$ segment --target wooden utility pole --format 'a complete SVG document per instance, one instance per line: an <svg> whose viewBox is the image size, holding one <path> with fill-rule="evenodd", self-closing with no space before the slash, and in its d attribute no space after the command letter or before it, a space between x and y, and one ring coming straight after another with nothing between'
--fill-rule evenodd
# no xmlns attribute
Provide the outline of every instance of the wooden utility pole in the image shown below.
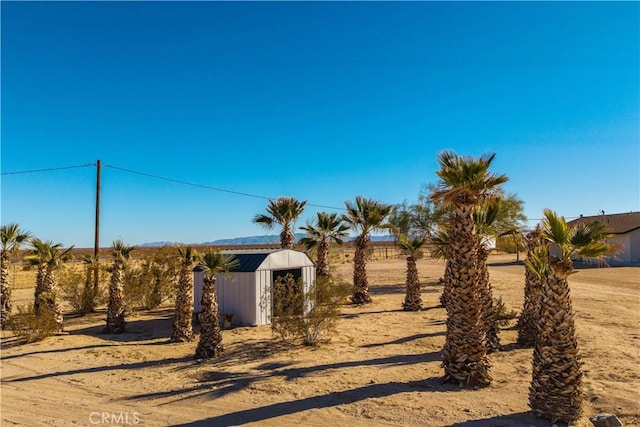
<svg viewBox="0 0 640 427"><path fill-rule="evenodd" d="M99 258L99 235L100 213L100 201L101 179L101 169L102 165L100 160L97 160L96 191L95 218L95 225L94 248L95 267L94 272L94 286L96 290L98 288L99 272L99 266L98 262Z"/></svg>

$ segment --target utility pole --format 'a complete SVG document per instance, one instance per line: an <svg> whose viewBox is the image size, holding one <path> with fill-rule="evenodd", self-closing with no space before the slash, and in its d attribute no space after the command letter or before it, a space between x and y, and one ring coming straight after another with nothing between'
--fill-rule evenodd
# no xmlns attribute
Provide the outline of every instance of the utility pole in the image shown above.
<svg viewBox="0 0 640 427"><path fill-rule="evenodd" d="M96 184L96 193L95 216L95 226L94 249L95 266L94 273L94 289L98 289L99 271L99 235L100 213L100 201L101 179L101 169L102 165L100 160L97 160L96 167L97 165Z"/></svg>

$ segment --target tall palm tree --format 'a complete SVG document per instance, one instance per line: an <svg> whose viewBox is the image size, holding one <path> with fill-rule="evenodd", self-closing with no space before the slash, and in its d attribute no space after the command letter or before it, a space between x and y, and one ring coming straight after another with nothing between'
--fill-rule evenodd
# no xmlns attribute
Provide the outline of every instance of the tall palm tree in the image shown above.
<svg viewBox="0 0 640 427"><path fill-rule="evenodd" d="M525 283L523 305L522 312L517 324L518 332L517 343L523 347L533 347L535 343L536 330L542 296L542 290L543 284L539 275L528 266L536 254L542 251L548 252L548 243L542 239L542 231L539 224L535 229L531 231L526 235L527 247L527 259L529 262L525 270Z"/></svg>
<svg viewBox="0 0 640 427"><path fill-rule="evenodd" d="M316 269L316 277L329 277L329 247L332 242L339 244L343 244L343 239L348 236L349 226L343 223L337 213L317 212L317 219L315 224L309 223L305 226L299 228L307 232L307 236L301 239L301 243L309 250L317 248Z"/></svg>
<svg viewBox="0 0 640 427"><path fill-rule="evenodd" d="M270 199L267 208L267 215L263 214L259 214L254 217L252 221L254 223L263 225L266 229L271 229L277 224L282 225L282 231L280 234L281 246L284 250L292 247L295 237L293 230L293 226L295 222L303 212L307 201L299 201L292 197L280 197L275 200Z"/></svg>
<svg viewBox="0 0 640 427"><path fill-rule="evenodd" d="M50 314L58 325L61 331L63 324L63 316L62 309L57 299L57 285L56 274L62 263L68 260L73 246L72 246L63 251L61 243L54 244L52 241L44 241L35 237L30 241L32 248L31 253L25 259L32 265L37 265L36 285L34 295L34 310L37 315Z"/></svg>
<svg viewBox="0 0 640 427"><path fill-rule="evenodd" d="M385 221L393 208L393 206L375 200L357 196L354 204L347 201L345 203L347 213L342 215L342 219L350 228L359 233L355 240L354 268L353 283L354 287L351 299L352 303L357 304L363 304L372 302L369 292L366 270L367 252L371 232L384 229L393 229L392 225Z"/></svg>
<svg viewBox="0 0 640 427"><path fill-rule="evenodd" d="M488 266L487 264L489 252L488 244L490 239L495 236L495 230L493 230L493 224L497 217L501 208L501 198L496 198L485 203L476 210L474 217L480 239L480 242L477 249L477 275L479 294L479 301L481 308L481 320L484 326L487 351L490 353L501 349L500 339L498 335L499 331L498 320L493 298L493 291Z"/></svg>
<svg viewBox="0 0 640 427"><path fill-rule="evenodd" d="M449 245L448 253L452 277L449 286L449 297L447 303L447 344L443 352L443 364L445 371L445 380L450 380L466 386L487 386L491 381L485 336L486 332L482 321L478 280L478 250L480 243L474 219L474 213L479 205L494 196L499 185L507 181L507 177L488 172L495 154L485 155L479 158L458 155L451 151L440 152L438 159L440 170L436 172L440 179L437 187L431 195L433 201L452 208L450 223L448 227Z"/></svg>
<svg viewBox="0 0 640 427"><path fill-rule="evenodd" d="M399 234L398 239L399 245L406 251L407 257L406 291L404 303L402 305L404 311L418 311L422 309L422 303L420 283L417 267L417 260L423 257L423 253L422 248L425 244L425 240L421 238L409 238L403 234Z"/></svg>
<svg viewBox="0 0 640 427"><path fill-rule="evenodd" d="M126 306L125 302L123 278L123 270L126 266L127 261L130 259L131 253L136 247L125 244L122 240L115 240L112 246L112 254L113 258L112 273L109 289L109 298L107 315L105 333L124 333L126 324L125 317Z"/></svg>
<svg viewBox="0 0 640 427"><path fill-rule="evenodd" d="M540 276L544 283L532 364L532 380L529 391L529 405L539 416L572 424L579 418L583 399L581 361L577 344L574 318L567 276L575 272L572 261L572 256L576 255L595 258L604 256L611 250L611 246L604 241L610 234L605 225L599 222L578 224L574 229L567 225L565 218L546 208L542 225L542 239L557 247L559 255L555 256L542 251L534 255L527 263Z"/></svg>
<svg viewBox="0 0 640 427"><path fill-rule="evenodd" d="M207 359L221 357L224 353L224 348L222 344L222 337L220 325L216 286L216 274L221 274L229 277L231 270L239 266L239 261L233 255L223 254L209 250L201 259L201 265L203 268L204 279L201 303L202 310L198 317L201 325L199 342L196 349L195 356L198 359Z"/></svg>
<svg viewBox="0 0 640 427"><path fill-rule="evenodd" d="M193 294L194 290L193 275L192 271L199 259L198 253L190 247L178 248L177 252L180 258L180 269L176 293L175 312L171 341L178 342L192 341L193 337L192 319L193 315Z"/></svg>
<svg viewBox="0 0 640 427"><path fill-rule="evenodd" d="M1 310L0 327L4 327L11 314L12 309L11 292L12 291L9 276L9 268L11 261L11 257L30 236L29 232L21 229L17 223L11 223L1 226L0 231L1 254L0 257L1 261L0 274L0 297L2 306Z"/></svg>

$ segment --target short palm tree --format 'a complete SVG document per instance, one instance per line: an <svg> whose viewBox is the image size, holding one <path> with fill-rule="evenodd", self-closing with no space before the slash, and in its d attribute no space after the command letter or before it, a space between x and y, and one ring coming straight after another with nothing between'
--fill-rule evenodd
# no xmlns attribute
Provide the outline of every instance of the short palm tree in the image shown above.
<svg viewBox="0 0 640 427"><path fill-rule="evenodd" d="M217 299L216 282L216 275L219 274L229 276L231 271L239 265L238 261L233 255L223 254L218 252L208 251L201 259L200 265L203 269L204 278L201 303L202 310L198 317L201 325L199 342L196 349L195 356L198 359L207 359L221 357L224 353L224 348L222 344L222 335L220 326L219 311Z"/></svg>
<svg viewBox="0 0 640 427"><path fill-rule="evenodd" d="M57 286L56 273L62 264L70 258L72 246L63 251L61 243L54 244L52 241L44 241L38 238L34 238L30 241L32 249L26 259L29 264L37 266L36 285L34 295L34 310L36 315L51 314L61 330L63 325L63 316L62 309L57 299Z"/></svg>
<svg viewBox="0 0 640 427"><path fill-rule="evenodd" d="M386 222L387 217L392 212L393 206L375 200L357 196L354 204L349 202L345 202L347 213L342 215L342 220L352 229L358 233L355 243L353 287L354 285L353 294L350 301L355 304L363 304L372 302L369 292L368 281L366 271L367 250L370 240L370 232L385 229L392 229L393 227L390 223Z"/></svg>
<svg viewBox="0 0 640 427"><path fill-rule="evenodd" d="M171 341L176 342L182 342L191 341L193 338L192 320L193 316L193 294L194 290L193 273L192 271L199 259L198 253L190 247L178 248L178 254L180 258L180 268L176 293L175 312Z"/></svg>
<svg viewBox="0 0 640 427"><path fill-rule="evenodd" d="M343 223L337 213L317 212L317 219L315 224L309 224L299 228L306 232L307 236L301 239L301 243L309 250L313 249L317 249L316 268L316 277L329 277L329 251L330 243L343 244L343 239L348 236L349 227Z"/></svg>
<svg viewBox="0 0 640 427"><path fill-rule="evenodd" d="M518 332L517 343L523 347L534 347L535 341L536 331L542 297L542 290L543 284L541 281L540 275L529 267L532 258L542 251L548 252L548 242L542 239L542 231L539 224L535 229L531 231L526 235L527 247L527 260L530 260L525 270L525 283L523 305L522 312L517 324Z"/></svg>
<svg viewBox="0 0 640 427"><path fill-rule="evenodd" d="M548 209L544 213L541 237L550 244L556 246L559 252L558 256L551 255L541 250L526 262L537 273L544 282L532 362L532 380L529 392L529 406L539 416L568 423L574 423L580 416L583 395L582 386L581 358L578 351L574 318L568 283L568 276L575 272L572 261L574 255L593 258L602 257L610 251L612 247L604 241L610 234L604 224L597 222L587 224L583 223L572 228L567 225L565 218Z"/></svg>
<svg viewBox="0 0 640 427"><path fill-rule="evenodd" d="M473 386L486 386L491 382L485 337L486 333L482 319L478 281L478 250L480 243L474 218L475 210L485 201L494 197L499 185L507 181L507 177L488 172L495 155L491 154L476 158L467 156L461 157L451 151L443 151L438 158L440 170L436 172L440 179L436 189L431 195L431 200L444 206L452 208L450 223L448 227L449 246L448 255L452 275L447 302L447 344L443 352L443 364L445 371L445 380L455 381L460 385Z"/></svg>
<svg viewBox="0 0 640 427"><path fill-rule="evenodd" d="M126 308L124 292L123 275L123 271L130 256L135 247L126 244L121 240L113 241L112 252L113 259L112 272L109 289L109 298L107 315L105 333L124 333L126 324L125 317Z"/></svg>
<svg viewBox="0 0 640 427"><path fill-rule="evenodd" d="M284 249L288 249L293 246L295 235L293 231L293 226L295 222L303 212L307 201L300 201L292 197L280 197L275 200L270 199L267 208L267 215L263 214L259 214L254 217L252 221L254 223L263 225L266 229L271 229L277 224L283 227L280 234L281 246Z"/></svg>
<svg viewBox="0 0 640 427"><path fill-rule="evenodd" d="M12 312L11 286L9 276L9 268L11 261L11 257L30 236L29 232L21 229L17 223L12 223L5 225L0 228L1 257L0 280L0 297L2 306L1 311L0 327L4 327Z"/></svg>
<svg viewBox="0 0 640 427"><path fill-rule="evenodd" d="M82 297L82 304L80 313L85 314L94 312L97 304L96 298L97 299L99 292L99 286L96 277L99 273L100 265L97 256L87 255L82 256L82 262L85 267L85 282Z"/></svg>
<svg viewBox="0 0 640 427"><path fill-rule="evenodd" d="M410 238L403 234L399 234L398 239L398 244L406 251L407 257L406 289L405 300L402 305L404 311L418 311L422 309L421 289L417 267L417 260L423 258L423 253L422 248L425 244L425 240L421 238Z"/></svg>

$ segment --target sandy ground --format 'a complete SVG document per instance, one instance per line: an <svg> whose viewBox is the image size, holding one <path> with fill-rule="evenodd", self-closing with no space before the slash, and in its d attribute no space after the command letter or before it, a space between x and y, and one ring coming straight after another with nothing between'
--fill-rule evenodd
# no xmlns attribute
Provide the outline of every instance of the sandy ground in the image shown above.
<svg viewBox="0 0 640 427"><path fill-rule="evenodd" d="M142 425L227 426L231 425L318 426L548 426L552 423L533 417L527 405L532 350L515 347L516 331L510 328L500 332L505 351L490 355L493 379L491 386L480 390L460 390L451 384L443 384L440 354L445 332L445 310L437 305L441 287L436 283L443 270L443 263L431 259L419 261L425 311L408 313L400 310L404 295L405 260L374 261L368 264L373 304L363 307L344 306L338 331L329 343L317 348L286 345L273 338L269 326L224 330L225 358L216 361L198 364L193 358L195 343L169 344L172 308L137 313L128 318L128 333L118 336L101 334L105 316L104 311L84 318L66 318L67 332L30 345L15 345L9 333L3 331L1 361L1 426ZM640 267L584 268L570 278L580 346L584 361L586 402L585 416L577 425L590 426L586 416L604 412L614 413L627 425L640 425ZM524 266L512 263L513 256L492 256L490 269L495 296L501 296L509 308L521 310ZM27 303L32 297L32 289L17 289L14 294L18 303ZM336 267L349 280L351 264Z"/></svg>

